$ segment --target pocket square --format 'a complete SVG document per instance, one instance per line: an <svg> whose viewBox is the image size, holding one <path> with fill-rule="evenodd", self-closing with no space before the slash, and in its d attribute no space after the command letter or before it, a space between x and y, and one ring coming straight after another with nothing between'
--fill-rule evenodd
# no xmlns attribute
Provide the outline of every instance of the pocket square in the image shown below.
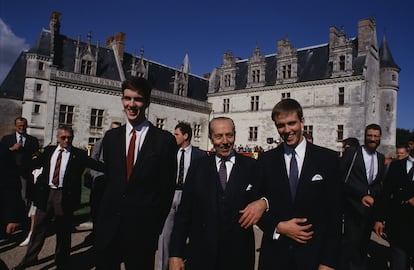
<svg viewBox="0 0 414 270"><path fill-rule="evenodd" d="M250 184L249 184L246 189L246 191L250 191L252 189L252 185Z"/></svg>
<svg viewBox="0 0 414 270"><path fill-rule="evenodd" d="M311 181L318 181L323 180L323 177L319 174L317 174L313 176Z"/></svg>

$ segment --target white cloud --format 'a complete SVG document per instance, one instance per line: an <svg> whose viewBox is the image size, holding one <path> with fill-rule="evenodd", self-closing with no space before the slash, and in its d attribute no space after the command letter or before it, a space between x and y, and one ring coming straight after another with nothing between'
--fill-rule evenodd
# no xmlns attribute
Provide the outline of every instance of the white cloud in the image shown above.
<svg viewBox="0 0 414 270"><path fill-rule="evenodd" d="M24 38L17 37L12 31L8 25L4 23L4 22L0 17L0 84L6 76L19 55L23 50L27 50L29 47Z"/></svg>

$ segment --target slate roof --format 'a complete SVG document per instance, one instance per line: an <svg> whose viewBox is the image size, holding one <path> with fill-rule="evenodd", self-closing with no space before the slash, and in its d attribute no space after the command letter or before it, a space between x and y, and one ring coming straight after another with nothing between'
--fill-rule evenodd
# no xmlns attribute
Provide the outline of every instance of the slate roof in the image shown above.
<svg viewBox="0 0 414 270"><path fill-rule="evenodd" d="M326 79L330 78L332 75L332 69L329 65L329 43L300 49L297 49L297 55L298 71L297 69L298 78L297 82L302 82ZM266 82L265 85L268 86L275 85L276 81L277 55L275 54L264 55L266 64L265 73ZM236 62L236 71L237 69L235 87L236 90L245 89L247 84L248 68L248 59L243 59ZM365 62L365 56L357 57L358 42L356 38L352 40L354 61L353 62L353 75L361 75L363 71L363 66Z"/></svg>
<svg viewBox="0 0 414 270"><path fill-rule="evenodd" d="M0 95L16 98L22 100L24 89L24 83L26 67L25 53L22 53L3 83L0 87ZM58 70L69 72L73 72L74 70L77 41L60 34L55 40L59 49L55 51L54 64L58 66ZM148 78L154 88L161 91L172 93L174 84L175 69L164 65L149 61ZM96 77L99 77L114 80L121 80L118 70L113 50L103 47L99 47L97 69ZM188 93L187 97L203 101L207 101L208 84L208 80L196 75L190 74L189 79ZM29 49L28 53L35 53L41 55L50 55L51 47L51 31L43 29L33 46ZM122 64L125 76L130 75L133 56L125 51ZM87 43L80 41L80 53L87 47ZM95 55L96 49L96 45L91 44L91 50L93 55ZM143 61L147 64L147 59Z"/></svg>
<svg viewBox="0 0 414 270"><path fill-rule="evenodd" d="M393 58L390 50L388 46L388 43L385 36L384 34L381 46L379 50L380 62L380 67L384 68L387 67L395 68L399 71L401 70L400 68L395 62Z"/></svg>

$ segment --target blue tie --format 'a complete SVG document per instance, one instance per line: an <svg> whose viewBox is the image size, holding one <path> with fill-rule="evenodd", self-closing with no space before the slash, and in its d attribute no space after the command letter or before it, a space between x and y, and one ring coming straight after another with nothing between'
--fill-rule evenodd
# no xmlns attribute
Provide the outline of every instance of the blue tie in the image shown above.
<svg viewBox="0 0 414 270"><path fill-rule="evenodd" d="M291 154L290 166L289 177L289 182L292 198L294 201L296 194L297 185L298 179L298 167L294 149L292 149Z"/></svg>

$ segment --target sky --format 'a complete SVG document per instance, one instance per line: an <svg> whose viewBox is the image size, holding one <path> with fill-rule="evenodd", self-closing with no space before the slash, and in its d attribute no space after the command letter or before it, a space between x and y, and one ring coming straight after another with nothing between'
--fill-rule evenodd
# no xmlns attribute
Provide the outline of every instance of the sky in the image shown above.
<svg viewBox="0 0 414 270"><path fill-rule="evenodd" d="M189 55L191 73L201 76L222 65L223 54L230 51L236 56L245 59L251 56L256 45L260 48L262 55L275 54L277 49L277 41L287 37L296 49L329 43L329 26L344 27L347 38L356 37L358 20L372 17L376 20L378 42L380 46L384 33L394 59L400 68L397 119L397 128L414 129L414 122L410 116L414 116L414 91L411 86L414 75L414 57L413 4L406 0L351 0L343 1L321 0L284 1L266 0L221 0L199 1L195 0L165 1L156 0L146 1L121 0L115 1L44 0L38 1L8 0L0 0L0 82L2 82L21 51L30 47L35 42L43 28L49 29L49 20L51 12L58 11L62 13L60 33L74 39L80 36L81 40L86 41L88 32L92 33L92 44L104 44L106 39L118 32L126 32L125 51L129 53L138 52L144 47L144 57L156 62L172 67L181 67L185 54Z"/></svg>

